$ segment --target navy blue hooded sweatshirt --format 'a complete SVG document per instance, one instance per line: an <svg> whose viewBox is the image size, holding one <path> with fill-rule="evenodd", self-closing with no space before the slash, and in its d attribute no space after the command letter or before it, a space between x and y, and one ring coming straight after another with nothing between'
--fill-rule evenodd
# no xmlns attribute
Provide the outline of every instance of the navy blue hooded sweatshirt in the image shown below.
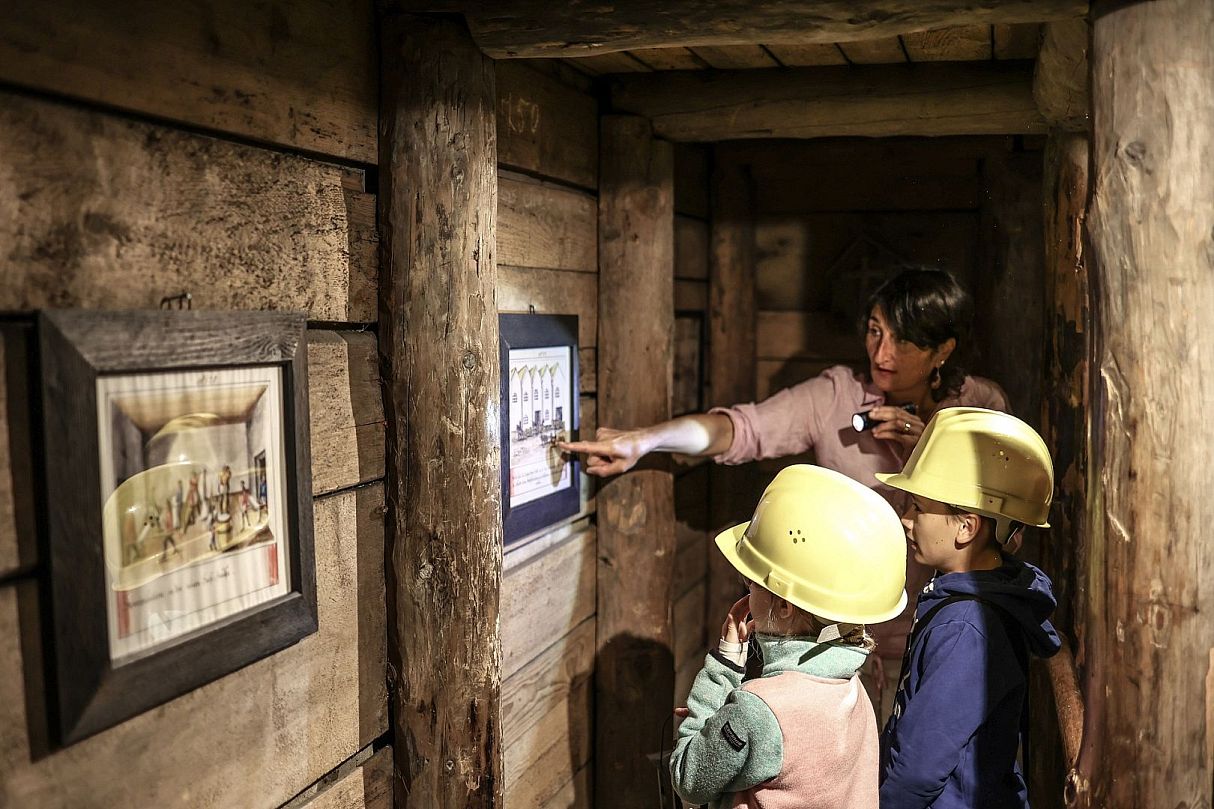
<svg viewBox="0 0 1214 809"><path fill-rule="evenodd" d="M1025 784L1016 760L1027 683L1004 619L997 610L978 601L965 600L947 604L920 628L921 617L949 595L973 595L1003 607L1025 639L1028 653L1048 658L1059 649L1059 639L1048 619L1056 605L1049 578L1033 565L1005 556L1003 566L993 570L938 575L921 592L916 608L917 637L909 652L895 700L895 709L882 734L880 809L1021 809L1028 806Z"/></svg>

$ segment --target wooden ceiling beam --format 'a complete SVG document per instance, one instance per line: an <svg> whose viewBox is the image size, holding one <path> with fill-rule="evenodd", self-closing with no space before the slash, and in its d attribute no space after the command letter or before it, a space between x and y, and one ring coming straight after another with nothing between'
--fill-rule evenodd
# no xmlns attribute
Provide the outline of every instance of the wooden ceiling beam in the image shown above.
<svg viewBox="0 0 1214 809"><path fill-rule="evenodd" d="M863 66L770 70L713 71L618 77L613 80L611 96L615 109L651 117L656 134L671 140L704 142L753 138L783 138L923 136L1041 133L1047 128L1032 95L1032 64L1024 62L974 62L940 64Z"/></svg>
<svg viewBox="0 0 1214 809"><path fill-rule="evenodd" d="M1088 87L1088 54L1090 27L1085 18L1051 23L1046 26L1036 65L1033 88L1034 99L1049 125L1068 131L1083 132L1090 128L1090 105Z"/></svg>
<svg viewBox="0 0 1214 809"><path fill-rule="evenodd" d="M564 57L652 47L726 46L744 44L799 45L891 37L906 33L961 25L1028 23L1072 18L1087 15L1088 0L718 0L709 4L698 0L669 0L660 4L647 0L622 0L606 5L599 0L569 0L556 4L543 0L388 0L388 5L412 11L458 12L464 14L475 40L486 54L495 58Z"/></svg>

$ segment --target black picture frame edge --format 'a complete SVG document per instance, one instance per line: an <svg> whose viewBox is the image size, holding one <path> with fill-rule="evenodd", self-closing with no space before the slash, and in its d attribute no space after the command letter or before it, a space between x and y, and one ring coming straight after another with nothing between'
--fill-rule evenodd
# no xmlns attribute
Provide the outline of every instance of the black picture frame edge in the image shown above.
<svg viewBox="0 0 1214 809"><path fill-rule="evenodd" d="M302 313L238 312L47 310L37 314L37 363L41 384L33 386L41 399L42 456L38 512L42 515L44 560L39 581L44 668L47 674L46 705L48 749L70 745L298 642L318 629L307 384L306 316ZM88 536L87 514L101 514L96 415L96 377L102 373L153 373L167 370L279 365L282 369L285 465L291 590L286 595L188 634L166 646L114 668L110 663L104 594L96 595L104 580L101 542L96 543L85 567L67 558L73 522ZM233 321L248 324L255 339L239 340L227 358L205 350L208 339L232 328ZM85 382L87 406L73 406L74 419L47 405L62 386L71 384ZM174 355L163 331L182 326L199 328L204 338L182 356ZM47 506L56 494L83 488L91 508L78 509L70 520ZM72 451L94 460L66 477L51 461ZM84 617L87 635L66 622ZM96 327L104 334L79 351L82 336L98 337ZM125 350L134 337L144 352Z"/></svg>
<svg viewBox="0 0 1214 809"><path fill-rule="evenodd" d="M580 464L576 457L570 460L573 485L567 490L512 508L509 502L510 461L509 457L510 427L508 366L510 349L532 348L559 345L569 347L571 356L571 437L576 440L580 427L580 367L578 337L578 316L570 314L503 313L499 313L500 410L501 470L503 534L503 545L507 547L530 535L563 519L577 514L581 510Z"/></svg>

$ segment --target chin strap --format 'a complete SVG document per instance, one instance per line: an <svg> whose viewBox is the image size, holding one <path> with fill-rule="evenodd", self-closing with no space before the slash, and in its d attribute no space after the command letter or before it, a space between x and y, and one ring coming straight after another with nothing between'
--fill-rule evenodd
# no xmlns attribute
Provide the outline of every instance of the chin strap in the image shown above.
<svg viewBox="0 0 1214 809"><path fill-rule="evenodd" d="M820 632L817 639L817 643L825 643L839 639L849 634L859 626L858 624L844 623L832 623L823 628Z"/></svg>

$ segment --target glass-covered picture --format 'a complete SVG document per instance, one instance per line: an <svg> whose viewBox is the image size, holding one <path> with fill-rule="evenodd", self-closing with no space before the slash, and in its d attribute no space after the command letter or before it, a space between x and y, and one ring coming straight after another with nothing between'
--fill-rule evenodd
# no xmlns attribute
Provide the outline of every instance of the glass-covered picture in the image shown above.
<svg viewBox="0 0 1214 809"><path fill-rule="evenodd" d="M508 445L510 458L508 494L510 506L519 506L573 486L574 482L571 466L555 445L570 438L567 415L571 413L572 396L570 382L572 374L571 351L568 346L509 349L509 405L511 426Z"/></svg>
<svg viewBox="0 0 1214 809"><path fill-rule="evenodd" d="M289 590L289 558L284 508L283 385L279 366L101 376L96 379L99 428L100 474L110 659L117 664L286 594Z"/></svg>

